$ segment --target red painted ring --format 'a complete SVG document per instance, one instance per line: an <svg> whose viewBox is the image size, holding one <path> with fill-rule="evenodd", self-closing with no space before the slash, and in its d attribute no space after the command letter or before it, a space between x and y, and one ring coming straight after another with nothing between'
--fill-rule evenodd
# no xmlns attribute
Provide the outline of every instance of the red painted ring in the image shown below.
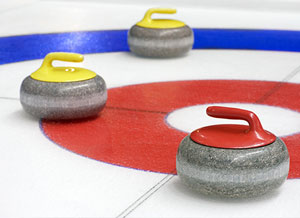
<svg viewBox="0 0 300 218"><path fill-rule="evenodd" d="M94 119L69 122L42 121L41 126L45 134L56 143L63 147L81 155L104 162L137 169L165 173L174 173L176 166L176 153L180 142L187 134L169 126L165 121L166 116L174 110L184 107L200 104L231 103L256 103L282 107L300 112L300 101L294 101L300 97L300 84L285 83L273 94L265 98L264 95L277 86L279 82L253 81L227 80L201 80L199 81L182 81L153 83L121 87L108 90L108 104L99 117ZM297 148L300 140L300 133L282 138L288 148L290 155L290 167L289 178L300 178L300 149Z"/></svg>

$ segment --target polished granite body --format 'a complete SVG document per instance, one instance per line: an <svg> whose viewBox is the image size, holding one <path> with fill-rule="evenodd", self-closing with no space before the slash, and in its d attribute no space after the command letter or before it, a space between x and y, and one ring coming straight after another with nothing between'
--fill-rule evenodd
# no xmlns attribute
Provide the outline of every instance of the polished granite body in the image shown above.
<svg viewBox="0 0 300 218"><path fill-rule="evenodd" d="M87 80L75 82L44 82L33 79L29 76L25 78L21 86L20 93L20 101L25 111L36 117L54 120L77 119L95 116L104 108L107 98L107 91L105 81L98 74L96 77Z"/></svg>
<svg viewBox="0 0 300 218"><path fill-rule="evenodd" d="M275 142L265 146L255 148L241 149L224 149L211 147L199 144L193 141L187 136L182 141L178 150L176 162L177 172L183 182L190 188L203 194L217 196L232 198L245 198L259 196L278 188L287 178L289 169L289 155L286 146L281 139L277 138Z"/></svg>
<svg viewBox="0 0 300 218"><path fill-rule="evenodd" d="M181 56L191 50L194 42L194 37L193 32L191 28L187 26L176 28L162 29L146 28L135 25L128 31L128 43L131 51L136 54L140 56L159 58L167 58L172 57Z"/></svg>

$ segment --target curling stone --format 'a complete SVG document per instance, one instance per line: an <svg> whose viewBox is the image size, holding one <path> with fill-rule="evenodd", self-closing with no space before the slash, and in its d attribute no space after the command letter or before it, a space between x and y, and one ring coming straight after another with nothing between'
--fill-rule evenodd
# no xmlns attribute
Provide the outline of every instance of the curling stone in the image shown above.
<svg viewBox="0 0 300 218"><path fill-rule="evenodd" d="M20 91L20 101L25 111L34 116L40 118L55 120L75 119L84 118L95 116L104 108L107 98L107 93L105 81L98 75L94 72L83 68L69 67L56 67L52 66L52 62L55 60L75 62L83 62L83 55L74 53L66 53L58 52L56 53L49 53L45 58L40 68L29 76L23 80Z"/></svg>
<svg viewBox="0 0 300 218"><path fill-rule="evenodd" d="M177 13L175 9L154 8L148 10L145 15L143 19L131 28L128 33L128 43L131 51L136 54L142 56L146 57L165 58L180 56L186 53L191 50L194 42L194 38L192 29L184 23L180 21L175 20L161 19L151 19L151 15L154 13L169 14Z"/></svg>
<svg viewBox="0 0 300 218"><path fill-rule="evenodd" d="M286 146L283 141L271 133L263 129L258 117L250 111L234 108L212 106L207 108L207 115L218 118L239 119L247 121L249 125L238 125L234 124L209 126L198 129L194 131L188 136L183 139L178 149L176 164L177 172L182 182L192 189L204 194L232 198L245 198L258 196L264 194L273 190L280 186L286 180L289 170L289 155Z"/></svg>

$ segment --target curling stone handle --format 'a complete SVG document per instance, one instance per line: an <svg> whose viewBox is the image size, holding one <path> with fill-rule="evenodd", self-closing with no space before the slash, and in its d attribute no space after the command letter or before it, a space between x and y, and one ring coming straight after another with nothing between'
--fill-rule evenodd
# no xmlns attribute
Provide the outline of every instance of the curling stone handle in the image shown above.
<svg viewBox="0 0 300 218"><path fill-rule="evenodd" d="M176 9L166 8L151 8L153 9L149 9L146 13L142 21L144 22L146 21L150 22L152 21L151 17L153 13L168 14L172 14L176 13Z"/></svg>
<svg viewBox="0 0 300 218"><path fill-rule="evenodd" d="M256 115L256 114L250 111L236 108L225 107L217 106L211 106L207 108L206 112L209 116L217 118L234 119L244 120L248 122L249 126L249 131L260 132L265 132L265 131L262 126L259 119Z"/></svg>
<svg viewBox="0 0 300 218"><path fill-rule="evenodd" d="M50 68L54 68L54 65L53 67L52 62L56 60L60 61L73 62L82 62L84 58L83 55L77 53L73 53L57 52L52 52L54 53L49 53L44 59L43 63L40 69Z"/></svg>

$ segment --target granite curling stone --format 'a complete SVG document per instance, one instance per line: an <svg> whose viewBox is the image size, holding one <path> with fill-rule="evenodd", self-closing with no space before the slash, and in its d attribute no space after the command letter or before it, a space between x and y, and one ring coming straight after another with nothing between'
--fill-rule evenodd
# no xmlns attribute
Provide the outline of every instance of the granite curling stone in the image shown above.
<svg viewBox="0 0 300 218"><path fill-rule="evenodd" d="M53 120L78 119L96 116L105 106L107 98L107 91L105 81L98 75L94 72L83 68L71 67L54 67L51 63L55 60L75 62L83 62L83 55L74 53L69 53L57 52L55 53L49 53L45 58L40 68L29 76L23 80L20 91L20 100L24 110L35 117Z"/></svg>
<svg viewBox="0 0 300 218"><path fill-rule="evenodd" d="M137 55L146 57L163 58L167 58L172 57L181 56L191 50L194 42L194 37L192 29L184 23L180 21L175 20L161 19L151 19L151 15L154 13L169 14L177 13L175 9L154 8L148 10L145 15L142 21L139 22L130 29L128 33L128 43L131 51Z"/></svg>
<svg viewBox="0 0 300 218"><path fill-rule="evenodd" d="M207 114L211 117L233 119L241 119L247 121L249 125L214 125L201 128L194 131L188 136L183 139L178 149L176 160L176 164L177 172L181 180L190 188L203 194L228 198L243 198L254 197L262 195L275 189L284 183L288 175L289 169L289 156L287 148L283 141L275 136L271 133L263 129L258 117L250 111L234 108L212 106L207 108Z"/></svg>

